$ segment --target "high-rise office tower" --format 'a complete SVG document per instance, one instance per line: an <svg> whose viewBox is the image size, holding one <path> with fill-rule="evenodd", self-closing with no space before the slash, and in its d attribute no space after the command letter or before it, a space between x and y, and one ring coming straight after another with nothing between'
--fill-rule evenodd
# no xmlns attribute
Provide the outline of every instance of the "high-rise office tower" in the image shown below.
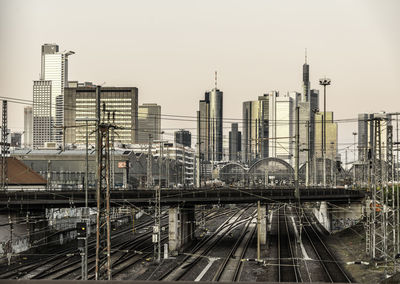
<svg viewBox="0 0 400 284"><path fill-rule="evenodd" d="M175 131L175 144L179 144L184 146L191 147L191 135L190 131L189 131L182 129L181 130Z"/></svg>
<svg viewBox="0 0 400 284"><path fill-rule="evenodd" d="M149 144L149 135L151 135L153 140L160 140L161 136L161 106L154 103L146 103L139 106L138 111L138 123L139 127L138 136L138 144Z"/></svg>
<svg viewBox="0 0 400 284"><path fill-rule="evenodd" d="M57 54L59 51L59 46L55 44L43 44L41 48L41 67L40 80L45 80L45 71L46 67L45 62L45 56L51 54Z"/></svg>
<svg viewBox="0 0 400 284"><path fill-rule="evenodd" d="M268 131L269 117L269 95L259 96L258 101L251 101L243 102L243 117L242 140L242 156L244 162L249 163L257 159L268 157L269 135Z"/></svg>
<svg viewBox="0 0 400 284"><path fill-rule="evenodd" d="M27 148L31 148L33 143L33 118L32 107L30 106L26 106L28 107L24 107L24 147Z"/></svg>
<svg viewBox="0 0 400 284"><path fill-rule="evenodd" d="M293 149L293 145L292 141L293 131L292 123L294 116L293 111L294 99L288 95L280 95L278 91L273 91L268 94L269 98L269 137L269 152L268 156L282 159L289 163L292 163Z"/></svg>
<svg viewBox="0 0 400 284"><path fill-rule="evenodd" d="M115 112L115 123L118 127L114 132L114 139L115 143L129 144L133 144L137 143L138 116L138 89L134 87L101 87L100 98L101 106L105 102L106 111L110 113L110 120L112 120L112 113ZM96 119L96 86L89 84L84 84L72 83L65 89L64 124L66 127L66 143L85 144L86 138L86 122L76 120L88 118L91 119ZM95 135L93 133L95 129L94 122L89 122L89 143L94 145L95 141ZM105 120L108 120L108 114L105 114ZM76 125L78 127L68 127Z"/></svg>
<svg viewBox="0 0 400 284"><path fill-rule="evenodd" d="M303 88L302 97L302 101L309 101L310 93L310 89L309 70L309 66L307 63L307 49L305 52L305 62L303 65Z"/></svg>
<svg viewBox="0 0 400 284"><path fill-rule="evenodd" d="M378 122L380 126L381 150L381 154L382 160L387 160L391 150L389 152L387 146L391 143L388 139L389 137L388 132L389 126L392 126L391 115L383 112L381 113L372 113L368 114L364 113L358 115L358 153L359 161L366 162L368 158L368 151L370 148L372 152L374 145L376 139L374 134L374 121L378 120ZM393 129L391 134L393 136Z"/></svg>
<svg viewBox="0 0 400 284"><path fill-rule="evenodd" d="M43 85L44 82L51 82L46 84L51 84L50 92L50 96L47 95L48 90L46 89L46 94L39 94L42 88L36 88L36 95L34 90L34 106L33 115L39 114L40 118L44 118L42 109L36 110L37 107L46 109L49 108L42 103L35 103L35 98L46 96L48 97L47 105L50 105L50 112L45 115L49 116L46 120L50 125L51 131L47 134L47 126L45 127L46 133L37 133L44 127L36 125L34 125L34 136L46 137L48 140L43 142L62 142L62 129L64 117L64 89L68 81L68 56L69 56L75 53L73 51L59 52L59 47L55 44L43 44L41 51L41 70L40 81L34 81L34 89L35 88L35 82L41 82L43 83L36 83L38 85ZM34 118L34 124L44 119L38 120ZM33 139L37 142L41 139ZM40 145L34 145L37 146L42 146Z"/></svg>
<svg viewBox="0 0 400 284"><path fill-rule="evenodd" d="M296 107L299 107L300 115L299 113L300 119L300 134L299 132L300 144L299 163L302 164L309 160L313 160L314 155L315 131L315 113L319 111L319 90L311 89L310 82L310 67L307 61L307 55L306 53L305 62L303 66L302 86L303 90L302 94L294 92L289 95L293 100L293 106L292 117L293 115L292 132L294 136L295 130ZM292 139L292 145L294 145L294 139Z"/></svg>
<svg viewBox="0 0 400 284"><path fill-rule="evenodd" d="M39 147L43 146L45 142L50 142L54 141L54 133L57 129L54 129L55 124L54 117L52 114L54 109L51 98L52 96L52 81L39 80L41 81L34 81L33 88L33 147Z"/></svg>
<svg viewBox="0 0 400 284"><path fill-rule="evenodd" d="M326 158L330 160L336 160L337 154L338 129L337 123L333 120L333 112L326 112L325 126L326 130ZM318 158L322 158L322 151L323 135L322 137L323 129L323 112L317 112L315 116L315 131L316 129L315 136L315 156Z"/></svg>
<svg viewBox="0 0 400 284"><path fill-rule="evenodd" d="M238 123L232 123L231 126L231 130L229 133L229 160L232 161L236 161L240 160L241 156L241 133L238 129Z"/></svg>
<svg viewBox="0 0 400 284"><path fill-rule="evenodd" d="M371 145L368 145L368 141L374 141L370 138L372 138L373 131L372 128L373 124L369 123L369 119L373 118L373 114L369 114L363 113L362 114L358 114L358 145L358 157L359 161L361 161L365 162L366 160L368 149Z"/></svg>
<svg viewBox="0 0 400 284"><path fill-rule="evenodd" d="M218 161L222 160L223 143L223 92L218 89L216 84L215 88L210 91L205 93L205 98L199 102L199 108L197 121L198 123L198 142L200 146L200 154L204 157L204 161Z"/></svg>

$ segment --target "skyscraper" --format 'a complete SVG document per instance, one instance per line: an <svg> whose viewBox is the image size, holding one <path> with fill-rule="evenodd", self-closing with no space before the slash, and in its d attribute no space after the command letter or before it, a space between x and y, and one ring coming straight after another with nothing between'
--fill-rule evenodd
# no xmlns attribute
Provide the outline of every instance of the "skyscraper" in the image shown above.
<svg viewBox="0 0 400 284"><path fill-rule="evenodd" d="M146 103L139 106L138 111L138 124L139 128L138 135L138 144L148 144L149 140L149 134L151 135L153 140L160 140L161 136L161 106L154 103Z"/></svg>
<svg viewBox="0 0 400 284"><path fill-rule="evenodd" d="M199 102L199 108L197 120L198 124L198 142L200 146L200 152L204 158L204 161L218 161L222 160L223 142L222 144L223 132L223 92L216 87L210 91L205 93L205 98Z"/></svg>
<svg viewBox="0 0 400 284"><path fill-rule="evenodd" d="M269 154L268 156L282 159L291 164L293 153L293 147L292 138L294 129L292 126L294 115L292 111L294 102L292 97L288 95L280 95L278 91L273 91L268 94L269 98Z"/></svg>
<svg viewBox="0 0 400 284"><path fill-rule="evenodd" d="M305 62L303 65L303 88L302 97L302 101L309 101L310 95L310 89L309 70L309 66L307 62L307 49L305 52Z"/></svg>
<svg viewBox="0 0 400 284"><path fill-rule="evenodd" d="M384 161L388 160L388 155L392 151L390 145L391 143L388 139L388 137L393 135L393 133L389 134L389 131L394 132L390 127L392 126L391 115L383 112L381 113L372 113L368 114L364 113L358 115L358 153L359 161L363 161L366 162L368 158L368 151L370 148L373 154L374 141L376 140L374 130L374 120L379 120L377 122L380 126L381 150L381 156ZM375 147L379 147L378 145Z"/></svg>
<svg viewBox="0 0 400 284"><path fill-rule="evenodd" d="M189 131L182 129L181 130L175 131L175 144L180 144L184 146L191 147L191 135L190 131Z"/></svg>
<svg viewBox="0 0 400 284"><path fill-rule="evenodd" d="M326 125L326 158L330 160L335 160L337 156L337 152L338 130L337 124L333 118L333 112L326 112L326 117L325 121ZM322 133L323 121L322 116L323 118L323 112L317 112L315 118L316 131L315 136L315 156L318 158L322 158L322 147L323 139Z"/></svg>
<svg viewBox="0 0 400 284"><path fill-rule="evenodd" d="M258 101L251 101L243 102L243 117L242 140L242 144L243 162L250 163L256 159L268 157L269 137L269 99L269 95L259 96Z"/></svg>
<svg viewBox="0 0 400 284"><path fill-rule="evenodd" d="M28 107L24 107L24 147L29 148L31 148L33 143L33 120L32 107L30 106L26 106Z"/></svg>
<svg viewBox="0 0 400 284"><path fill-rule="evenodd" d="M229 160L232 161L236 161L240 160L241 154L241 133L238 129L238 123L232 123L231 126L231 130L229 133Z"/></svg>
<svg viewBox="0 0 400 284"><path fill-rule="evenodd" d="M55 44L43 44L41 48L41 67L40 80L45 80L45 68L46 70L45 61L45 56L49 54L55 54L59 52L59 46Z"/></svg>
<svg viewBox="0 0 400 284"><path fill-rule="evenodd" d="M373 134L372 126L373 126L370 122L369 124L369 119L373 119L373 114L369 114L363 113L362 114L358 114L358 155L359 161L366 161L367 153L369 147L368 142L373 140L371 135Z"/></svg>
<svg viewBox="0 0 400 284"><path fill-rule="evenodd" d="M114 140L116 143L131 144L137 143L138 115L138 89L134 87L101 87L100 100L101 105L105 102L106 110L110 112L115 112L115 124L119 127L115 131ZM95 119L96 115L96 86L89 84L82 85L80 84L70 84L72 85L65 89L64 124L66 127L66 143L84 144L86 140L86 122L76 120L88 118ZM89 134L94 132L95 129L94 122L89 122ZM95 134L89 135L89 143L94 145L95 141ZM78 127L69 127L75 125Z"/></svg>
<svg viewBox="0 0 400 284"><path fill-rule="evenodd" d="M66 86L68 79L68 56L74 54L74 51L61 52L60 54L58 45L54 44L44 44L41 49L41 70L40 81L34 81L34 89L35 89L35 82L42 82L36 84L41 86L46 82L51 82L46 84L51 85L49 96L48 89L45 90L47 94L39 94L42 88L36 88L36 93L34 93L34 109L33 111L34 119L34 136L39 136L43 138L51 139L43 142L57 142L61 143L63 138L61 127L63 126L64 114L64 87ZM46 106L42 103L35 103L35 98L44 97L45 95L48 99L46 103L49 106ZM48 126L44 127L36 125L35 124L44 120L50 124L51 131L47 133ZM37 107L49 110L47 113L47 118L43 117L44 114L42 110L35 110ZM46 133L37 133L41 129L46 129ZM39 114L41 119L35 119L35 114ZM33 139L37 142L41 139ZM33 143L37 146L42 146L37 144ZM59 128L59 130L55 130L55 128Z"/></svg>
<svg viewBox="0 0 400 284"><path fill-rule="evenodd" d="M300 144L299 163L304 164L307 160L312 160L314 156L315 126L315 113L319 111L319 90L311 89L310 82L310 67L307 61L307 53L303 67L302 85L303 91L301 94L295 92L290 94L293 100L293 114L292 133L295 134L295 120L296 108L298 105L300 113L300 119L299 123L300 133L299 132ZM294 138L292 144L294 143Z"/></svg>
<svg viewBox="0 0 400 284"><path fill-rule="evenodd" d="M55 132L54 125L55 125L54 118L52 114L54 109L51 98L52 96L52 81L39 80L41 81L34 81L33 88L33 147L39 147L43 146L45 142L49 142L54 141L54 137L53 133Z"/></svg>

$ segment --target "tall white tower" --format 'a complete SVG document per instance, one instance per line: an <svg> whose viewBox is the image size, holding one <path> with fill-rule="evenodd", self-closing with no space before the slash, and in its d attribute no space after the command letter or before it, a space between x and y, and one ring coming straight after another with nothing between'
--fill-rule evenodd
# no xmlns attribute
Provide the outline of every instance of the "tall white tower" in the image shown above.
<svg viewBox="0 0 400 284"><path fill-rule="evenodd" d="M36 88L36 92L34 91L34 108L33 112L34 118L34 141L39 141L43 139L35 139L35 137L46 137L47 142L55 142L62 143L62 129L64 118L64 89L68 81L68 56L74 54L74 51L59 52L59 47L55 44L43 44L41 51L41 71L40 80L35 83L37 86L41 82L47 82L47 85L51 85L50 95L46 89L46 96L40 94L41 89ZM40 132L43 127L37 124L41 121L46 121L50 123L50 132L43 136ZM35 98L46 97L49 101L40 103L35 102ZM46 119L43 115L42 108L46 108ZM35 115L40 114L41 119L35 119ZM33 143L37 146L43 146Z"/></svg>

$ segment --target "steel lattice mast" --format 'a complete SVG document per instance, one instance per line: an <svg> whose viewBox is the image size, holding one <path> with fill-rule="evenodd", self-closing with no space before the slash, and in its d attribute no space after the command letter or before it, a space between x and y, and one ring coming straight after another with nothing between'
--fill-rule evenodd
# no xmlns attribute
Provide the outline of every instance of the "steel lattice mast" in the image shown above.
<svg viewBox="0 0 400 284"><path fill-rule="evenodd" d="M369 181L372 182L371 200L367 201L366 215L366 253L371 257L373 261L384 261L387 268L391 263L395 272L395 259L398 250L396 240L397 232L396 230L398 221L396 216L395 203L395 195L393 179L394 178L393 169L393 129L388 119L376 117L371 120L373 132L373 141L369 152L370 166L371 171ZM383 130L386 134L386 141L382 142Z"/></svg>
<svg viewBox="0 0 400 284"><path fill-rule="evenodd" d="M2 190L6 190L8 181L7 178L7 157L9 152L8 133L8 116L7 111L8 107L7 100L3 100L2 107L2 141L1 148L2 154L1 152L2 164L2 172L1 174Z"/></svg>

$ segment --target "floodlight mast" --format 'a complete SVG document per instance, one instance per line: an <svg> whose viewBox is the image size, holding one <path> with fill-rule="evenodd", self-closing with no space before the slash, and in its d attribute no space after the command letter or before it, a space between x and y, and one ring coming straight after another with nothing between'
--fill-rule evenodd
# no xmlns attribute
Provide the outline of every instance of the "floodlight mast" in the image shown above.
<svg viewBox="0 0 400 284"><path fill-rule="evenodd" d="M323 186L326 187L326 86L332 85L331 84L331 80L325 77L319 80L319 84L323 86L324 88L324 103L323 122L323 128L322 147L323 165Z"/></svg>

